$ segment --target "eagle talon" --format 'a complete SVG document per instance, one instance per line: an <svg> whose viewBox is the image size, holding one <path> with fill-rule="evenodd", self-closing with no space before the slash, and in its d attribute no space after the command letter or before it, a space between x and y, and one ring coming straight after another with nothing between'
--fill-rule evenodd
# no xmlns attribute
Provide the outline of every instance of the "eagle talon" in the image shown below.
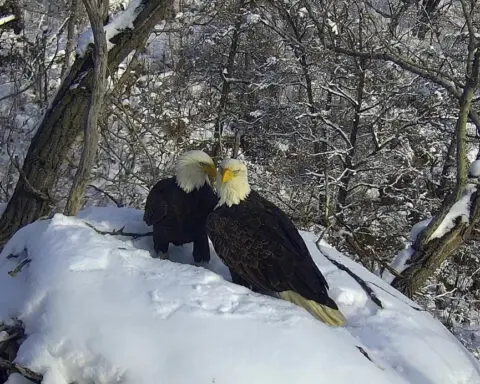
<svg viewBox="0 0 480 384"><path fill-rule="evenodd" d="M169 253L167 252L162 252L159 254L159 258L162 260L169 260Z"/></svg>
<svg viewBox="0 0 480 384"><path fill-rule="evenodd" d="M166 252L159 252L155 254L152 258L157 259L165 260L169 260L169 255L168 251Z"/></svg>
<svg viewBox="0 0 480 384"><path fill-rule="evenodd" d="M198 267L204 267L208 265L209 263L209 261L194 261L194 265Z"/></svg>

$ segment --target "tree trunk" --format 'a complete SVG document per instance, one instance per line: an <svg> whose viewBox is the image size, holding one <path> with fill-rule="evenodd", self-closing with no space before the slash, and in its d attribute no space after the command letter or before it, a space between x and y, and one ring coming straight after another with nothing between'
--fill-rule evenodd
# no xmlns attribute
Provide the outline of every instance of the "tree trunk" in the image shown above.
<svg viewBox="0 0 480 384"><path fill-rule="evenodd" d="M12 234L25 225L51 213L53 206L52 191L56 181L62 164L77 137L83 128L88 105L92 93L93 75L93 67L92 52L88 51L83 57L77 57L45 114L29 147L14 194L10 200L0 221L0 246L4 244ZM137 49L138 45L160 20L171 15L173 0L145 0L142 4L142 8L133 23L135 29L123 31L110 40L114 45L108 54L108 72L113 73L130 52Z"/></svg>
<svg viewBox="0 0 480 384"><path fill-rule="evenodd" d="M354 112L354 118L352 128L350 133L349 142L350 147L347 151L345 158L344 165L343 174L340 180L336 206L336 213L341 216L343 216L343 209L346 205L348 195L349 185L354 173L354 158L356 151L357 136L360 128L362 106L365 89L365 73L367 60L364 58L354 58L358 76L356 94L356 102ZM361 11L359 14L358 41L358 45L359 49L363 49L363 15Z"/></svg>
<svg viewBox="0 0 480 384"><path fill-rule="evenodd" d="M478 82L480 67L480 52L472 46L471 53L475 52L474 57L469 57L468 67L472 67L467 72L466 84L459 102L460 106L459 116L456 126L456 154L457 176L455 192L445 200L439 213L420 235L412 246L414 253L410 259L407 268L401 272L402 277L393 279L392 285L405 294L410 297L423 286L426 281L447 258L464 243L480 219L480 206L478 196L478 184L467 184L467 161L466 154L467 132L467 124L472 102ZM468 221L459 216L455 217L453 228L444 231L432 239L432 235L447 218L447 214L452 214L452 208L461 198L469 200Z"/></svg>
<svg viewBox="0 0 480 384"><path fill-rule="evenodd" d="M212 156L215 158L221 156L223 151L222 145L223 121L228 102L228 98L230 91L230 79L233 75L235 64L235 60L237 53L240 36L240 29L243 19L242 9L245 5L245 0L240 0L238 4L237 13L237 18L235 22L228 58L222 74L223 79L221 93L215 125L214 132L214 145L212 149Z"/></svg>
<svg viewBox="0 0 480 384"><path fill-rule="evenodd" d="M109 0L97 0L97 3L100 4L96 7L99 7L98 12L100 13L103 25L104 24L105 25L109 23L111 21L109 15ZM90 15L89 18L90 20Z"/></svg>
<svg viewBox="0 0 480 384"><path fill-rule="evenodd" d="M67 32L64 62L63 63L61 71L61 78L63 78L67 70L70 66L72 53L74 49L75 29L77 23L78 9L78 0L71 0L69 12L69 18L67 26Z"/></svg>
<svg viewBox="0 0 480 384"><path fill-rule="evenodd" d="M449 144L445 158L444 164L442 168L441 178L439 187L435 191L436 196L444 198L447 193L448 187L448 183L449 179L448 176L450 169L454 168L455 164L454 158L456 146L456 140L455 135L451 135L453 136Z"/></svg>
<svg viewBox="0 0 480 384"><path fill-rule="evenodd" d="M344 168L342 177L340 179L339 187L336 205L336 213L342 216L342 212L347 200L349 187L350 182L354 174L354 163L353 163L356 150L357 136L359 133L362 107L365 83L365 73L366 61L364 58L360 58L357 67L358 74L356 105L354 111L354 119L349 139L350 143L350 147L347 151L344 163Z"/></svg>
<svg viewBox="0 0 480 384"><path fill-rule="evenodd" d="M104 97L106 86L107 46L106 37L103 25L103 15L92 0L83 0L89 18L93 33L94 41L94 46L93 57L94 65L92 91L85 123L84 132L84 141L82 153L78 168L70 192L64 213L68 215L76 215L83 205L86 188L94 162L98 145L98 121Z"/></svg>

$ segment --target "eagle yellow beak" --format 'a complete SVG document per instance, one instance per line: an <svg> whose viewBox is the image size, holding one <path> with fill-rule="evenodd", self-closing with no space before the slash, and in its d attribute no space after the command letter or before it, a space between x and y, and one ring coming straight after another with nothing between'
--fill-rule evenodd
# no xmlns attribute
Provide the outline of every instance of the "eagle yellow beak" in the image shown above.
<svg viewBox="0 0 480 384"><path fill-rule="evenodd" d="M227 182L233 178L233 172L228 168L224 170L222 177L222 182L223 184Z"/></svg>
<svg viewBox="0 0 480 384"><path fill-rule="evenodd" d="M205 172L206 172L209 178L212 183L215 181L217 176L217 172L216 168L214 164L209 164L211 165L205 166L203 168Z"/></svg>

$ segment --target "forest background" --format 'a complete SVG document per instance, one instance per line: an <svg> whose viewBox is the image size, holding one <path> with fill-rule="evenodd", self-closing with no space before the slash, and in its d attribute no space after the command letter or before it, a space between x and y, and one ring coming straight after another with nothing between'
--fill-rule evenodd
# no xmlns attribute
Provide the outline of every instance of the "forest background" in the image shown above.
<svg viewBox="0 0 480 384"><path fill-rule="evenodd" d="M142 208L148 191L159 179L170 175L177 154L188 149L202 149L217 157L239 157L248 163L254 188L284 209L300 228L317 232L322 238L372 271L393 273L392 284L424 306L478 356L480 314L479 213L475 180L467 171L479 152L480 117L476 113L478 102L480 16L476 0L392 0L388 1L326 0L133 1L152 12L139 21L131 33L94 50L87 47L92 35L81 34L96 22L107 24L128 7L128 1L36 0L2 0L0 4L0 203L10 202L0 222L0 241L3 245L15 230L37 218L57 212L75 214L83 205L114 205ZM91 167L85 167L86 143L94 144ZM61 136L41 136L38 131L65 129ZM74 188L83 182L85 194L75 197ZM409 264L392 264L396 256L410 260ZM454 216L462 200L468 209ZM98 7L87 13L89 3ZM99 100L96 113L91 103ZM95 130L84 129L91 121ZM441 227L449 217L452 225ZM58 159L43 159L54 153Z"/></svg>

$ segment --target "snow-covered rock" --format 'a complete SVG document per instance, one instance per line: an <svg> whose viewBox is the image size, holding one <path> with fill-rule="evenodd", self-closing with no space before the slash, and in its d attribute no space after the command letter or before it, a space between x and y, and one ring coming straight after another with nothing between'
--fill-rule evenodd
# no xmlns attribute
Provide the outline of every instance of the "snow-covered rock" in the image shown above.
<svg viewBox="0 0 480 384"><path fill-rule="evenodd" d="M284 301L254 293L243 287L231 283L228 270L214 253L208 269L192 266L191 245L171 248L171 261L152 259L153 246L151 236L135 239L100 234L86 225L85 220L104 232L125 226L124 231L142 233L150 231L143 223L141 210L115 208L93 208L84 211L76 218L57 215L52 219L34 223L17 232L0 255L0 321L8 321L15 316L24 322L27 338L19 350L17 361L42 374L46 384L87 383L155 383L302 384L327 382L331 384L361 383L470 384L480 383L480 367L477 360L436 320L379 278L325 244L316 249L314 234L302 233L313 257L328 280L331 294L348 320L346 327L333 328L315 320L304 310ZM324 254L347 266L366 281L382 301L383 309L374 304L355 281L325 258ZM13 277L8 275L24 258L32 260ZM361 346L376 363L371 362L360 353L356 346ZM21 383L17 377L11 377L8 383Z"/></svg>

